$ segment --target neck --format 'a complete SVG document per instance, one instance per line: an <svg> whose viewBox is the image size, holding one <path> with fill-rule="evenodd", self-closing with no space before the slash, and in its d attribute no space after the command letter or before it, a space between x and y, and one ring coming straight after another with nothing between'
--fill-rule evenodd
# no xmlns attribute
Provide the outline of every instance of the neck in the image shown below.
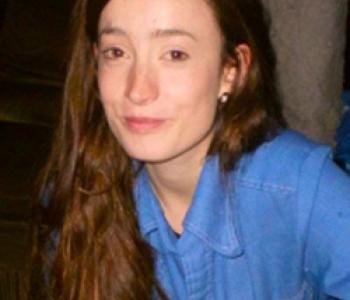
<svg viewBox="0 0 350 300"><path fill-rule="evenodd" d="M177 202L182 203L182 205L188 205L191 203L192 195L196 186L205 158L205 157L200 158L202 159L192 160L182 164L171 162L164 164L148 164L147 169L149 173L153 187L163 206L170 207Z"/></svg>
<svg viewBox="0 0 350 300"><path fill-rule="evenodd" d="M205 143L204 146L199 149L193 149L177 157L167 161L158 163L147 163L146 165L151 181L154 190L158 198L166 218L170 225L176 232L181 233L182 231L182 223L187 211L191 204L193 195L205 160L209 143Z"/></svg>

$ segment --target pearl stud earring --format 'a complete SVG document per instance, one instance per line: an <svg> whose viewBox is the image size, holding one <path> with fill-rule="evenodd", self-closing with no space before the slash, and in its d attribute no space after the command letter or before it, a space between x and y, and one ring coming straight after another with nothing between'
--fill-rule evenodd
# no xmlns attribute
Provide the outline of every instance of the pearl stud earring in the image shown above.
<svg viewBox="0 0 350 300"><path fill-rule="evenodd" d="M226 92L222 94L219 98L219 102L222 104L224 104L228 101L229 97L230 94Z"/></svg>

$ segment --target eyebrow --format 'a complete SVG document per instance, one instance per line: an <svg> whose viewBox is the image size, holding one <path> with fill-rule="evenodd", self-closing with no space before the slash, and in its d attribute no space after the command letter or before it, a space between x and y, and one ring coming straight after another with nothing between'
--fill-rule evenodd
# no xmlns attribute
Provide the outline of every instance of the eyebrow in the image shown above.
<svg viewBox="0 0 350 300"><path fill-rule="evenodd" d="M106 26L99 31L98 35L99 39L101 36L106 34L109 35L125 36L128 34L125 31L118 27Z"/></svg>
<svg viewBox="0 0 350 300"><path fill-rule="evenodd" d="M151 36L154 37L163 37L180 36L186 36L194 40L197 40L197 38L191 33L185 30L179 29L173 28L175 29L158 29L153 32L152 32Z"/></svg>
<svg viewBox="0 0 350 300"><path fill-rule="evenodd" d="M151 37L154 38L159 38L177 36L186 36L196 41L198 39L191 32L181 29L174 28L170 29L157 29L151 33ZM106 34L109 35L123 36L127 36L127 32L120 28L115 26L107 26L103 28L102 28L98 35L99 39L101 36Z"/></svg>

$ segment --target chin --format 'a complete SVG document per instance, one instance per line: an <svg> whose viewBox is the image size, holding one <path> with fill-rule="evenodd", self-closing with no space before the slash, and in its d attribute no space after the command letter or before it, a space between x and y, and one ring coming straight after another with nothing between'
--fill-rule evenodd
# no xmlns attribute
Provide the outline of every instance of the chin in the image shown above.
<svg viewBox="0 0 350 300"><path fill-rule="evenodd" d="M124 149L129 157L136 160L146 163L160 163L169 160L169 156L154 149L150 150L140 149L139 150L134 148L132 149L124 148Z"/></svg>

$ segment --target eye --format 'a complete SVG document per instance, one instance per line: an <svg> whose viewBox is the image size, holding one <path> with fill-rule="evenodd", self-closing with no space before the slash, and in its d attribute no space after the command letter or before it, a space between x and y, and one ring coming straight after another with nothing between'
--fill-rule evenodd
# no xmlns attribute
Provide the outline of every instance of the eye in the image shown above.
<svg viewBox="0 0 350 300"><path fill-rule="evenodd" d="M122 49L117 47L112 47L114 48L109 48L105 50L102 51L102 53L103 57L109 60L115 60L119 59L123 57L125 57L125 53Z"/></svg>
<svg viewBox="0 0 350 300"><path fill-rule="evenodd" d="M168 51L165 56L165 59L172 61L184 61L188 59L189 57L189 55L188 54L181 50L175 49Z"/></svg>

